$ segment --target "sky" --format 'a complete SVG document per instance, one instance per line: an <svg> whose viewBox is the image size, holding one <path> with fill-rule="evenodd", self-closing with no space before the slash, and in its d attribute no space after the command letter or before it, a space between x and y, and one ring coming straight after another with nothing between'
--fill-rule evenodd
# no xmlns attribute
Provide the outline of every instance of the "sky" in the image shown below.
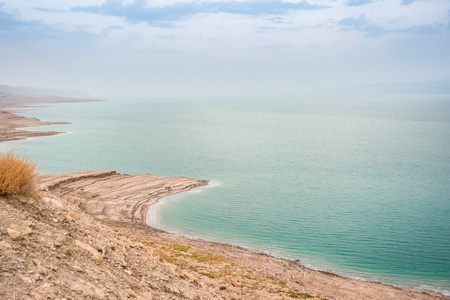
<svg viewBox="0 0 450 300"><path fill-rule="evenodd" d="M450 0L212 0L83 0L71 1L49 0L0 0L0 84L52 88L76 89L99 97L122 96L147 97L280 96L296 96L326 89L380 83L450 81Z"/></svg>

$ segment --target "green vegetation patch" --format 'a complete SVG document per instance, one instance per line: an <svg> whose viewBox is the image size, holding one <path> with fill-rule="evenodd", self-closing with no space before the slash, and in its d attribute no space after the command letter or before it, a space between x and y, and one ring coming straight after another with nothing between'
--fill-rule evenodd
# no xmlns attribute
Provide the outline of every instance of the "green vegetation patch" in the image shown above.
<svg viewBox="0 0 450 300"><path fill-rule="evenodd" d="M172 248L175 250L183 252L187 252L188 250L192 249L192 247L178 244L174 244L173 243Z"/></svg>
<svg viewBox="0 0 450 300"><path fill-rule="evenodd" d="M210 278L213 279L217 278L215 277L217 276L213 274L208 272L200 272L200 274Z"/></svg>
<svg viewBox="0 0 450 300"><path fill-rule="evenodd" d="M293 298L304 299L314 298L311 294L307 293L291 292L289 292L288 295Z"/></svg>
<svg viewBox="0 0 450 300"><path fill-rule="evenodd" d="M176 261L177 259L174 257L166 253L165 251L161 250L156 250L155 253L157 255L161 258L160 259L164 260L168 262L172 262L171 263Z"/></svg>
<svg viewBox="0 0 450 300"><path fill-rule="evenodd" d="M199 262L205 262L214 263L224 262L227 261L223 258L218 256L216 256L210 253L205 253L197 251L190 256L190 257L198 261Z"/></svg>

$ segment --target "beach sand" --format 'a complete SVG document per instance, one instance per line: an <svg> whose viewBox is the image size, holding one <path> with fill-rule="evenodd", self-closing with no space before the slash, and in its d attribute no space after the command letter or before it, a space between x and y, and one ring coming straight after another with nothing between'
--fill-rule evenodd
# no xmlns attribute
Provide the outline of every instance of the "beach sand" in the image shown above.
<svg viewBox="0 0 450 300"><path fill-rule="evenodd" d="M146 217L148 206L157 202L162 197L189 190L194 187L207 184L206 180L193 179L182 177L162 177L148 174L138 175L119 174L114 171L83 171L63 174L39 175L39 182L44 200L55 203L67 203L80 209L97 220L103 225L88 225L98 233L97 240L101 237L107 238L109 233L99 231L104 225L117 233L123 238L128 238L131 250L137 252L133 255L149 261L157 259L158 263L165 266L164 273L155 267L151 275L160 278L167 278L166 270L170 270L172 276L164 282L149 281L140 292L149 291L155 300L171 294L170 299L283 299L300 298L333 299L450 299L450 297L428 291L397 287L376 282L369 282L310 269L301 265L297 262L272 257L262 252L254 251L236 246L211 242L205 240L180 236L146 226ZM21 130L12 130L25 124L42 124L34 119L27 118L20 121L11 114L3 112L5 123L1 122L5 136L0 141L25 138ZM149 271L136 265L134 270L122 275L132 277ZM183 293L171 287L183 285ZM116 298L111 289L109 298ZM102 266L97 263L98 267L107 270L108 266ZM210 293L209 297L198 296ZM126 264L121 267L128 271ZM83 228L77 227L78 232Z"/></svg>

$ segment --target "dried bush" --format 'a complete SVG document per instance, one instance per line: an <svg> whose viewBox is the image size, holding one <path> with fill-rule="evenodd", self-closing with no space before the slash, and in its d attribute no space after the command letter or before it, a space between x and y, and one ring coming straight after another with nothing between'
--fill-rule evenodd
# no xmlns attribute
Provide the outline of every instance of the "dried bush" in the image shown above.
<svg viewBox="0 0 450 300"><path fill-rule="evenodd" d="M16 154L14 150L8 152L0 155L0 196L7 196L5 197L21 195L30 196L35 196L36 191L34 179L37 174L36 165L32 160L25 155Z"/></svg>

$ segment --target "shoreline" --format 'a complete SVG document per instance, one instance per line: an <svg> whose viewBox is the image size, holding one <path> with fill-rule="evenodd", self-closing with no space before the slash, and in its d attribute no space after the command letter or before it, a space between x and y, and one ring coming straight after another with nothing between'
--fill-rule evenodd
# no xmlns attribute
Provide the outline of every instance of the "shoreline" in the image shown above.
<svg viewBox="0 0 450 300"><path fill-rule="evenodd" d="M91 102L102 101L104 100L90 99L81 99L53 96L30 95L12 94L6 94L0 93L0 142L5 142L23 140L33 137L54 136L65 132L49 131L39 131L25 130L21 128L55 125L60 125L71 124L67 122L44 121L31 117L26 117L17 115L15 109L37 108L39 104L75 103L76 102Z"/></svg>
<svg viewBox="0 0 450 300"><path fill-rule="evenodd" d="M372 281L366 281L309 268L300 264L296 261L275 257L263 252L234 245L215 242L193 237L188 237L168 232L148 226L146 220L149 206L158 202L161 198L183 192L198 186L206 185L208 181L178 177L166 177L163 181L159 181L162 177L148 174L138 175L127 175L119 174L114 171L88 171L62 174L41 175L45 182L44 187L48 190L62 198L56 191L61 188L67 193L68 188L73 190L69 191L70 202L96 219L112 226L118 227L132 235L138 236L163 242L172 242L176 244L186 244L239 263L252 270L273 276L299 289L305 288L311 293L327 295L331 299L393 299L450 299L450 297L433 291L398 286ZM122 189L117 183L120 177L128 183L133 182L134 191L131 196L136 197L136 191L141 192L144 198L136 200L132 205L123 197L116 206L109 198L102 202L96 197L89 199L86 195L86 189L80 187L80 178L89 185L101 178L106 179L96 188L107 189L96 193L100 195L117 196L123 192L130 193L129 185ZM2 127L0 127L0 142L24 139L34 136L45 136L58 134L61 132L45 132L41 135L32 135L37 132L22 130L31 134L22 136L22 131L15 129L27 126L16 126L10 135L16 139L2 139ZM63 122L48 122L17 116L10 112L6 112L8 118L13 115L30 124L40 124L28 126L40 126L59 124L68 124ZM148 188L153 196L159 197L153 202L148 200ZM150 178L154 185L143 188L143 183L148 182ZM4 109L0 104L0 115L4 114ZM185 182L185 186L180 186L180 180ZM109 175L114 181L106 180ZM80 189L79 194L73 192Z"/></svg>
<svg viewBox="0 0 450 300"><path fill-rule="evenodd" d="M34 137L52 136L65 132L47 131L36 131L19 129L19 128L34 127L54 125L58 125L71 124L66 122L60 122L42 121L35 118L19 116L14 113L4 109L0 107L0 142L5 142L23 140Z"/></svg>
<svg viewBox="0 0 450 300"><path fill-rule="evenodd" d="M450 297L435 291L393 285L375 281L368 281L313 269L300 264L298 261L275 257L261 251L249 249L238 245L216 242L194 237L184 236L148 226L142 216L142 211L147 211L149 203L154 204L164 197L170 196L196 187L205 185L207 181L178 177L164 177L148 174L134 175L120 174L113 171L84 171L61 174L48 174L40 175L40 185L57 197L77 206L83 211L105 224L122 230L128 235L140 240L145 240L162 244L179 245L210 253L215 257L219 257L238 265L243 266L253 272L274 278L289 285L298 290L307 289L308 293L326 295L327 299L375 299L450 299Z"/></svg>
<svg viewBox="0 0 450 300"><path fill-rule="evenodd" d="M155 230L184 238L188 240L198 240L206 243L210 243L227 246L234 248L241 248L242 250L252 252L256 255L266 255L275 259L297 264L301 267L309 270L312 272L317 272L332 276L340 277L344 280L347 279L351 279L363 282L379 284L394 288L429 292L434 293L450 298L450 290L444 290L423 284L423 287L398 283L390 283L389 278L382 275L378 276L381 279L374 279L364 278L364 276L341 274L337 271L331 271L321 270L320 268L316 268L311 264L305 264L300 259L290 258L281 254L278 255L261 249L253 248L249 245L241 244L237 242L218 241L213 238L207 238L199 236L183 234L178 232L157 227L146 221L145 225ZM149 204L147 210L151 209L150 207L159 203L164 198L170 197L177 194L173 194L161 198L156 201ZM198 188L207 187L208 185L204 186L198 186Z"/></svg>
<svg viewBox="0 0 450 300"><path fill-rule="evenodd" d="M99 220L111 220L119 222L126 222L145 225L147 212L149 205L156 203L162 198L168 196L191 190L192 188L206 185L208 181L199 179L193 179L185 177L166 177L149 174L131 175L125 174L121 174L111 170L102 171L96 170L90 171L83 171L60 174L39 174L39 185L45 189L51 191L57 196L64 199L68 196L67 201L78 206L84 211Z"/></svg>

